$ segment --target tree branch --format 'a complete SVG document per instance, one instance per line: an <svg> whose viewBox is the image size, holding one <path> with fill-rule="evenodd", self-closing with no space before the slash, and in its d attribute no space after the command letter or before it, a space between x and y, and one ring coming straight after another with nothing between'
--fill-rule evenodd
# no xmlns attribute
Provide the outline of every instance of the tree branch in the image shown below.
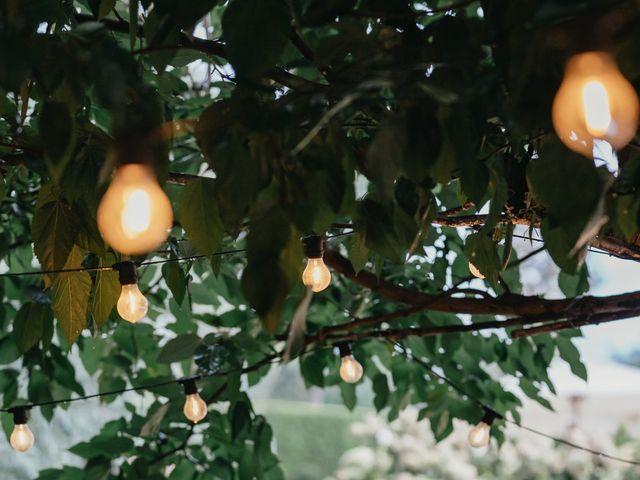
<svg viewBox="0 0 640 480"><path fill-rule="evenodd" d="M561 318L577 318L582 316L600 314L610 314L640 308L640 291L605 297L586 296L574 299L545 299L533 296L507 294L494 298L465 298L443 297L400 286L383 279L368 271L361 271L356 274L349 260L334 251L326 251L324 259L326 264L347 278L391 300L411 306L424 306L426 310L463 314L501 315L528 318L535 318L549 320Z"/></svg>
<svg viewBox="0 0 640 480"><path fill-rule="evenodd" d="M139 50L133 53L151 53L155 51L185 49L197 50L208 55L216 56L227 60L224 44L218 41L199 38L188 34L182 31L178 45L152 45L144 49ZM312 90L316 93L327 88L328 85L315 82L296 76L285 70L280 68L274 68L266 75L272 80L290 89L302 89L306 88ZM80 23L85 22L101 22L109 30L121 33L129 33L129 22L105 18L99 20L91 15L83 14L76 14L76 18ZM144 30L140 26L137 33L138 37L144 38Z"/></svg>

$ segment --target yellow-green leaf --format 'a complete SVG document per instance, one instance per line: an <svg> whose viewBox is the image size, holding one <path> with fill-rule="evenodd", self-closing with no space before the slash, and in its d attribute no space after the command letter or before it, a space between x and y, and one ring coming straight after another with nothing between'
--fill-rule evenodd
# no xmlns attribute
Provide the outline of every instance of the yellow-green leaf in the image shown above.
<svg viewBox="0 0 640 480"><path fill-rule="evenodd" d="M67 341L70 346L74 343L86 325L88 304L92 282L90 275L86 272L67 272L57 275L53 283L52 290L52 305L54 312Z"/></svg>
<svg viewBox="0 0 640 480"><path fill-rule="evenodd" d="M97 327L102 327L109 317L119 297L121 290L121 286L118 279L118 275L115 271L109 270L97 272L95 279L93 294L91 298L91 313Z"/></svg>

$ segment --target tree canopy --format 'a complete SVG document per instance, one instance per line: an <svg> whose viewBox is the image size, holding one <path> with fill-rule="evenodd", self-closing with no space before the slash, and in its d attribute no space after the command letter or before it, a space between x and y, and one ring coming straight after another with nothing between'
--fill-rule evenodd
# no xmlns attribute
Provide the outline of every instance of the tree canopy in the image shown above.
<svg viewBox="0 0 640 480"><path fill-rule="evenodd" d="M512 375L525 395L547 406L543 391L556 392L547 370L557 355L569 363L574 374L587 378L573 339L581 326L634 317L639 313L640 291L608 297L583 296L589 288L584 256L593 248L638 261L640 145L636 140L617 153L621 167L617 177L559 143L551 123L551 107L567 58L586 49L611 51L627 80L640 87L640 12L635 1L485 0L478 1L304 0L3 0L0 5L0 250L6 276L0 277L0 389L3 407L85 394L76 370L84 368L105 392L195 374L211 375L200 382L201 396L214 407L196 427L182 416L183 393L177 384L155 389L145 407L127 402L128 416L106 424L98 436L70 450L87 460L87 468L46 469L39 478L165 478L170 464L180 479L284 478L272 448L272 428L252 407L247 391L281 360L297 360L307 386L339 386L347 408L356 405L356 386L339 381L336 344L351 341L378 409L393 419L409 404L419 405L421 418L429 418L436 441L450 435L455 417L476 424L484 413L405 354L421 359L509 418L519 420L520 397L502 387L499 375ZM98 231L95 213L116 164L150 158L176 216L169 240L156 251L138 258L141 289L150 302L149 320L129 325L113 309L121 292L117 274L107 267L126 259L107 245ZM529 258L513 253L513 237L524 227L561 269L557 281L566 299L522 295L518 266ZM311 297L299 280L305 263L301 238L310 234L326 235L325 262L334 273L330 288ZM469 273L469 261L486 277L482 289ZM502 422L495 423L491 436L503 442ZM48 405L40 408L49 421L58 407ZM3 413L2 424L10 434L12 419ZM47 275L13 275L43 268Z"/></svg>

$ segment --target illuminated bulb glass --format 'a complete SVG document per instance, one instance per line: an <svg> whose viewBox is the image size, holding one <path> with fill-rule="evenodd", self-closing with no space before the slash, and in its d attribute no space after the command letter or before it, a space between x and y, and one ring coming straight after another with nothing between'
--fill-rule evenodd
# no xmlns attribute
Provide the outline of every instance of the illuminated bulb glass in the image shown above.
<svg viewBox="0 0 640 480"><path fill-rule="evenodd" d="M16 424L10 437L10 443L13 448L21 452L25 452L33 446L35 441L34 436L27 424Z"/></svg>
<svg viewBox="0 0 640 480"><path fill-rule="evenodd" d="M207 413L207 405L197 392L186 396L183 412L187 419L191 420L193 423L197 423L203 419L204 419Z"/></svg>
<svg viewBox="0 0 640 480"><path fill-rule="evenodd" d="M100 232L107 243L116 250L127 255L137 255L146 253L155 249L165 241L173 224L173 214L171 205L169 200L158 184L154 173L150 166L139 164L126 164L117 168L113 176L110 186L100 202L97 213L97 221Z"/></svg>
<svg viewBox="0 0 640 480"><path fill-rule="evenodd" d="M363 368L361 364L351 355L347 355L342 357L340 370L340 375L343 380L348 383L356 383L362 378L363 374Z"/></svg>
<svg viewBox="0 0 640 480"><path fill-rule="evenodd" d="M468 441L470 445L475 448L480 448L485 447L489 444L490 436L490 425L484 422L480 422L474 427L470 431L468 437Z"/></svg>
<svg viewBox="0 0 640 480"><path fill-rule="evenodd" d="M480 279L485 279L485 277L473 263L469 262L469 270L472 275Z"/></svg>
<svg viewBox="0 0 640 480"><path fill-rule="evenodd" d="M308 258L307 265L303 272L302 277L303 284L312 288L313 292L319 292L327 288L331 281L331 273L324 263L322 258Z"/></svg>
<svg viewBox="0 0 640 480"><path fill-rule="evenodd" d="M123 319L133 323L137 322L147 314L148 308L148 301L141 292L137 284L122 285L121 294L117 303L117 310L119 314Z"/></svg>
<svg viewBox="0 0 640 480"><path fill-rule="evenodd" d="M634 137L638 124L638 97L632 85L623 77L611 55L603 52L588 52L572 56L566 64L564 79L553 102L552 115L554 127L561 140L571 149L588 157L593 157L594 143L598 141L607 141L616 151L622 148Z"/></svg>

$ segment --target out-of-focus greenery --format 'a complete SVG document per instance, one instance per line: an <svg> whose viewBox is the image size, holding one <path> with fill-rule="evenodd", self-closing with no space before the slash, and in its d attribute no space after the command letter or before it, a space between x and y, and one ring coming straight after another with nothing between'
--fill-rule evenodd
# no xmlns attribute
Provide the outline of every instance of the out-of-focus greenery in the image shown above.
<svg viewBox="0 0 640 480"><path fill-rule="evenodd" d="M256 402L256 409L270 419L276 443L276 451L281 461L281 466L288 480L317 480L329 476L338 468L339 460L346 451L362 444L363 439L353 436L350 427L353 422L361 420L368 409L360 407L351 412L338 405L278 401ZM365 440L365 445L372 443Z"/></svg>

